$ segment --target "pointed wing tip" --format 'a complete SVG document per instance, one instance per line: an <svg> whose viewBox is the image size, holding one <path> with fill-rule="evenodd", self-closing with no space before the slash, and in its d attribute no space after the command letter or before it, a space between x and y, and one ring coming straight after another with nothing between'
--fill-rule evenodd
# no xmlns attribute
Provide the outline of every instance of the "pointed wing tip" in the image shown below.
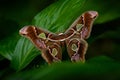
<svg viewBox="0 0 120 80"><path fill-rule="evenodd" d="M96 18L98 16L98 12L96 11L88 11L89 15L90 13L92 18Z"/></svg>
<svg viewBox="0 0 120 80"><path fill-rule="evenodd" d="M29 28L34 28L34 26L30 25L26 26L25 26L19 30L19 34L23 36L27 35L29 30L31 29Z"/></svg>

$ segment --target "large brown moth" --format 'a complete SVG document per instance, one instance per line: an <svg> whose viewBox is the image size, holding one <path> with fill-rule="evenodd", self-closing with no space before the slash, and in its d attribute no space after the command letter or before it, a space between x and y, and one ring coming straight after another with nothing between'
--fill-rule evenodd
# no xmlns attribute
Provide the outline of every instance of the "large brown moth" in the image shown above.
<svg viewBox="0 0 120 80"><path fill-rule="evenodd" d="M88 45L86 41L84 40L88 38L91 32L91 30L93 22L98 15L99 14L95 11L88 11L84 13L76 19L68 29L63 33L57 34L44 30L40 28L38 28L34 26L26 26L19 30L21 31L19 31L20 35L27 37L30 41L31 40L34 45L42 52L42 56L48 64L50 64L54 62L60 62L62 59L62 49L61 47L65 45L66 45L66 46L68 53L69 57L70 57L72 62L77 62L79 61L84 62L85 60L85 55Z"/></svg>

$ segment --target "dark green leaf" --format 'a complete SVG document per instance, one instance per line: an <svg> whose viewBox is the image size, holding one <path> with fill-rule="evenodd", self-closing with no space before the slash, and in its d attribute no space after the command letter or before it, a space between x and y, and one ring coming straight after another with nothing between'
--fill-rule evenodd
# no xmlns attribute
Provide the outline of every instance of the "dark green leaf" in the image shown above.
<svg viewBox="0 0 120 80"><path fill-rule="evenodd" d="M119 16L120 12L119 7L120 9L119 1L113 0L105 0L107 1L101 0L87 0L82 10L83 12L87 10L94 10L98 11L99 15L98 19L97 19L96 23L102 23L113 20L119 18L120 18L120 14Z"/></svg>
<svg viewBox="0 0 120 80"><path fill-rule="evenodd" d="M12 55L14 51L14 49L18 39L19 39L19 36L18 36L15 34L11 36L2 40L1 39L0 46L0 55L1 55L7 59L10 60L12 59Z"/></svg>
<svg viewBox="0 0 120 80"><path fill-rule="evenodd" d="M61 0L45 9L37 15L34 19L34 21L33 21L36 26L42 27L54 32L60 32L66 30L76 18L84 12L89 10L93 10L98 11L99 15L98 19L97 19L96 23L101 23L109 21L120 17L119 15L120 11L120 9L119 11L120 6L118 5L113 6L110 10L109 8L111 7L108 7L114 4L116 4L118 3L113 0L111 0L111 2L104 1L102 0L98 1L94 0L87 0L85 3L85 0L75 0L77 1L71 0ZM84 2L84 7L83 5Z"/></svg>
<svg viewBox="0 0 120 80"><path fill-rule="evenodd" d="M20 70L26 67L36 56L40 54L40 52L34 47L32 43L30 43L27 39L23 38L21 38L18 42L16 46L15 50L13 54L11 62L11 66L15 69L19 71Z"/></svg>
<svg viewBox="0 0 120 80"><path fill-rule="evenodd" d="M86 0L59 0L59 1L51 5L45 9L36 16L35 15L34 21L33 21L36 26L42 27L47 29L53 32L59 32L63 31L62 32L67 29L78 16L82 14L81 10L83 5L85 1Z"/></svg>
<svg viewBox="0 0 120 80"><path fill-rule="evenodd" d="M13 77L7 79L11 79L12 80L13 78L16 79L20 79L24 80L28 79L33 80L64 80L62 79L69 80L73 80L75 79L80 80L78 79L85 80L83 79L87 80L90 79L97 80L95 79L100 80L108 80L106 79L113 80L118 80L120 77L119 78L120 70L120 63L119 63L108 57L104 56L100 56L100 57L93 58L89 60L85 63L71 63L67 62L56 64L54 64L50 66L42 68L35 70L24 72L21 73L13 76Z"/></svg>

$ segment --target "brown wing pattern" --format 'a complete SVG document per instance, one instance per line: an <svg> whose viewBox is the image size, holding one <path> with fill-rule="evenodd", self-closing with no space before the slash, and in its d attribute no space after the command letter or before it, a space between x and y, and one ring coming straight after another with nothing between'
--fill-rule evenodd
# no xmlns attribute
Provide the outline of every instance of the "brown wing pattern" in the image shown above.
<svg viewBox="0 0 120 80"><path fill-rule="evenodd" d="M40 28L38 28L34 26L26 26L21 29L20 28L19 34L20 32L20 35L24 36L30 40L31 40L34 45L42 52L42 56L48 64L50 64L54 62L61 62L62 58L62 51L61 47L65 45L67 46L67 50L72 62L76 62L80 61L84 62L85 60L85 55L87 48L88 45L86 41L84 40L88 38L91 32L91 30L93 22L98 15L99 14L95 11L89 11L84 13L79 17L77 18L69 28L70 29L67 29L64 33L58 34L52 33L47 31Z"/></svg>

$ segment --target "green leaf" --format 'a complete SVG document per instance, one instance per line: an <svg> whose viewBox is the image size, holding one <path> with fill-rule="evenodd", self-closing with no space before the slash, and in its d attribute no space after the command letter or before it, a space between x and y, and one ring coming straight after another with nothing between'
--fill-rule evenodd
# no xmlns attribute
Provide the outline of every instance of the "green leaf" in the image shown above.
<svg viewBox="0 0 120 80"><path fill-rule="evenodd" d="M34 47L32 43L30 43L30 41L24 38L21 38L18 42L16 46L15 50L13 54L11 62L11 66L18 71L26 67L36 56L40 54L40 52Z"/></svg>
<svg viewBox="0 0 120 80"><path fill-rule="evenodd" d="M18 37L15 33L14 35L12 35L9 37L2 40L1 39L0 46L0 55L1 55L5 58L9 60L13 59L12 58L12 55L14 51L15 46L19 38L19 35Z"/></svg>
<svg viewBox="0 0 120 80"><path fill-rule="evenodd" d="M61 30L65 29L65 26L67 29L66 24L67 26L69 21L70 23L72 19L71 20L71 15L73 19L74 18L78 16L79 14L80 16L80 10L82 6L82 4L85 2L82 0L75 0L77 1L71 0L61 0L53 4L38 14L35 18L35 24L37 25L41 25L42 27L42 24L44 28L50 29L55 31L57 30ZM38 55L39 52L36 51L31 43L31 42L25 40L27 39L20 39L17 44L12 58L11 64L14 69L19 70L20 70L27 66L33 59L34 58ZM60 17L64 17L65 17L65 15L66 17L66 18L63 19L66 21L67 21L65 24L63 20L62 22L63 18ZM70 4L72 6L70 10L69 8ZM53 27L53 24L57 25ZM66 16L67 14L68 15L69 13L69 16ZM47 20L48 22L45 21ZM46 16L47 15L49 16ZM50 21L52 22L49 22Z"/></svg>
<svg viewBox="0 0 120 80"><path fill-rule="evenodd" d="M89 60L85 63L73 63L67 62L56 64L50 65L52 66L46 66L48 67L44 66L43 68L36 69L38 70L33 70L25 72L19 73L18 74L13 76L7 79L17 79L15 80L20 79L25 80L29 79L34 80L65 80L63 79L68 80L73 80L77 79L78 80L78 79L85 80L91 79L96 80L96 79L101 80L108 80L106 79L113 80L119 80L120 69L119 66L120 68L120 63L115 61L112 59L108 57L104 56L98 56L100 57L93 58Z"/></svg>
<svg viewBox="0 0 120 80"><path fill-rule="evenodd" d="M120 17L119 15L120 11L119 9L120 7L119 5L116 5L111 8L108 6L114 5L112 4L117 4L119 3L113 0L111 0L111 2L106 1L102 0L98 1L94 0L87 0L85 3L85 0L59 0L59 1L51 5L45 9L36 16L35 17L33 21L34 25L45 28L53 32L58 32L65 31L72 23L76 18L84 12L86 11L93 10L98 11L99 15L98 19L97 19L96 23L103 23L108 21L113 20ZM96 5L97 3L97 7Z"/></svg>
<svg viewBox="0 0 120 80"><path fill-rule="evenodd" d="M82 14L81 10L83 5L85 1L86 0L60 0L55 3L51 5L42 11L36 16L35 16L33 21L34 25L41 27L42 27L49 30L53 32L60 32L66 30L78 16Z"/></svg>
<svg viewBox="0 0 120 80"><path fill-rule="evenodd" d="M83 10L82 8L83 13L85 11L91 10L95 10L98 11L99 15L98 20L97 18L96 23L102 23L110 21L116 19L120 18L120 14L119 16L120 12L119 7L120 9L119 1L113 0L108 1L110 0L103 1L105 0L87 0L85 4L84 5Z"/></svg>

